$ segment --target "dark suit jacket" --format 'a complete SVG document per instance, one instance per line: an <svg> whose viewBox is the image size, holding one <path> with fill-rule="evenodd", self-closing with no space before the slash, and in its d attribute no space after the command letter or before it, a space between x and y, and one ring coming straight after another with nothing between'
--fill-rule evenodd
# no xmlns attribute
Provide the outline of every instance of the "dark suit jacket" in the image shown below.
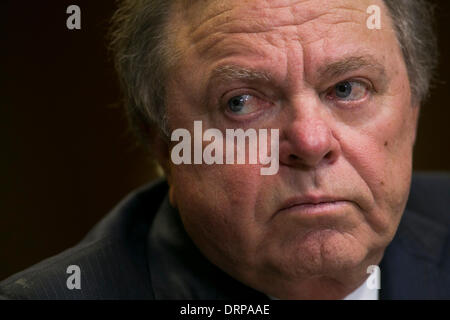
<svg viewBox="0 0 450 320"><path fill-rule="evenodd" d="M227 299L231 298L268 299L265 295L245 286L227 275L204 258L185 232L177 212L168 202L166 182L160 180L138 190L128 196L89 233L78 245L8 278L0 283L0 297L12 299ZM381 273L380 299L420 299L450 298L450 177L440 174L414 174L408 204L395 237L387 249L380 265ZM81 289L68 290L66 283L69 276L66 272L69 265L78 265L81 271Z"/></svg>

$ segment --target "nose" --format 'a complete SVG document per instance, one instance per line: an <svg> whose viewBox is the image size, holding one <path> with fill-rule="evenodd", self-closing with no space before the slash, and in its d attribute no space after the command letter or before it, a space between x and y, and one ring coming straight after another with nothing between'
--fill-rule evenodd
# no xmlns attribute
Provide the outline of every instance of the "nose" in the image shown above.
<svg viewBox="0 0 450 320"><path fill-rule="evenodd" d="M283 131L283 134L280 140L280 163L289 166L308 168L314 168L324 164L331 164L337 160L340 149L339 143L333 134L332 127L333 118L323 108L327 107L319 104L321 103L314 98L310 99L302 99L294 104L294 109L289 112L289 119L288 124Z"/></svg>

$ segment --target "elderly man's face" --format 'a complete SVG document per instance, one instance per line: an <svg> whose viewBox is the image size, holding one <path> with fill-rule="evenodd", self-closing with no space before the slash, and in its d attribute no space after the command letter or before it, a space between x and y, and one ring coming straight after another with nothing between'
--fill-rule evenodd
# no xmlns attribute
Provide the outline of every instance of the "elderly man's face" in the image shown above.
<svg viewBox="0 0 450 320"><path fill-rule="evenodd" d="M211 128L225 129L272 128L279 129L280 166L277 175L260 175L261 165L169 165L169 178L173 202L178 208L187 232L207 258L230 275L256 289L278 298L341 298L365 281L367 267L380 261L383 251L394 235L407 200L410 183L412 155L419 107L412 106L407 71L386 9L381 1L339 0L292 1L288 0L261 1L255 0L212 1L195 1L187 8L177 5L171 18L171 40L179 55L168 86L168 116L170 129L186 128L192 131L194 120L202 120L204 130ZM380 31L367 29L367 7L374 3L382 8Z"/></svg>

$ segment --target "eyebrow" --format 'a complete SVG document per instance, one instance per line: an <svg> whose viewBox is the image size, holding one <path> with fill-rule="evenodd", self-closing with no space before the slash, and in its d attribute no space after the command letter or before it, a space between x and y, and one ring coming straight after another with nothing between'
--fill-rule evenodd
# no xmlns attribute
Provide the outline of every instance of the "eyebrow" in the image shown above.
<svg viewBox="0 0 450 320"><path fill-rule="evenodd" d="M216 79L220 79L222 81L233 81L237 80L248 81L262 81L269 82L272 78L271 73L264 71L260 71L247 68L235 65L224 65L226 66L221 66L217 68L212 71L210 79L212 80Z"/></svg>
<svg viewBox="0 0 450 320"><path fill-rule="evenodd" d="M350 56L328 64L318 68L318 74L323 78L337 78L347 73L365 68L373 69L379 76L385 76L386 72L385 67L374 58L371 56Z"/></svg>

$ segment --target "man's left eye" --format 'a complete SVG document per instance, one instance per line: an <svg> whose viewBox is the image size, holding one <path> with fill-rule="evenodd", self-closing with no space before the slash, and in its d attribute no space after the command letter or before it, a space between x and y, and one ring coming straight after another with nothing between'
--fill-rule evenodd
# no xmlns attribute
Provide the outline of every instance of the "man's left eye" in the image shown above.
<svg viewBox="0 0 450 320"><path fill-rule="evenodd" d="M364 98L369 90L368 85L360 81L343 81L336 84L332 89L330 93L332 99L336 99L346 101L356 101Z"/></svg>

